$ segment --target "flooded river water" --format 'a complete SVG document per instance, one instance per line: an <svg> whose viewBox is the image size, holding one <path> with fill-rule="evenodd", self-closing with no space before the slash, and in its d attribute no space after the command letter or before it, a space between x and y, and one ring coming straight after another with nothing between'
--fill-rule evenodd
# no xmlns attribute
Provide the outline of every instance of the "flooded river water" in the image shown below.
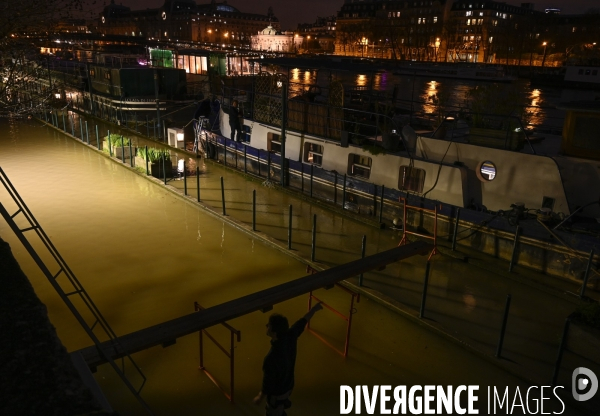
<svg viewBox="0 0 600 416"><path fill-rule="evenodd" d="M84 145L34 121L0 120L0 165L116 333L122 335L193 312L194 300L207 308L305 275L305 265L196 207ZM365 297L356 306L349 355L346 359L308 332L300 338L293 405L289 415L339 415L340 385L480 385L482 406L487 385L527 388L521 380ZM198 368L198 336L193 334L179 339L169 348L156 347L133 355L148 380L141 395L158 415L262 415L265 410L250 403L260 389L262 360L270 346L264 328L268 315L256 312L228 322L243 334L235 350L235 404L231 404ZM92 344L4 221L0 220L0 236L10 244L14 254L46 307L64 345L70 352ZM317 257L325 263L335 263L360 253L360 239L349 238L357 224L314 210L326 219L317 236L321 248ZM112 406L122 415L140 415L145 413L109 366L101 366L95 376ZM258 201L263 208L258 218L258 228L284 240L287 198L273 191ZM313 329L338 349L343 347L346 323L332 313L323 310L314 318ZM231 213L246 221L250 211L247 201L255 184L230 173L227 199L232 200ZM228 385L228 361L222 353L207 343L206 366L227 389ZM296 320L306 312L307 295L276 305L274 310ZM215 179L224 173L202 165L204 199L218 201ZM343 311L348 309L349 295L338 289L317 292L326 302ZM395 244L397 236L372 231L370 251ZM297 206L297 228L311 221L310 208ZM226 346L230 334L220 326L209 330ZM298 238L298 251L308 245L308 231ZM419 278L415 275L402 284L410 289ZM410 265L401 270L405 275L413 272ZM7 195L2 191L0 197L4 205ZM448 290L451 285L437 282Z"/></svg>

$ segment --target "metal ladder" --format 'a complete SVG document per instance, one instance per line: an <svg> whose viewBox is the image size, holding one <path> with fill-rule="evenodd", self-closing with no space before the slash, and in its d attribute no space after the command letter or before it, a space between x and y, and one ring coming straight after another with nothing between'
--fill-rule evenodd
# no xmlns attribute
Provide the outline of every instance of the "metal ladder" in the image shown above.
<svg viewBox="0 0 600 416"><path fill-rule="evenodd" d="M0 200L0 213L41 270L96 346L101 354L112 367L148 413L154 414L140 395L142 389L147 379L129 354L121 358L121 367L118 366L107 351L101 348L101 342L94 330L102 330L104 337L108 337L114 347L119 346L119 350L124 350L119 345L118 338L67 264L63 259L16 190L0 166L0 180L18 208L11 216ZM35 235L39 238L58 265L58 270L53 274L30 242L26 235L34 237L31 231L35 231ZM129 360L142 379L141 385L137 389L125 375L125 359ZM71 297L78 297L86 307L81 306L85 313L92 316L92 324L88 323L71 299ZM15 220L20 215L25 218L27 225L20 229ZM61 284L69 288L66 292Z"/></svg>

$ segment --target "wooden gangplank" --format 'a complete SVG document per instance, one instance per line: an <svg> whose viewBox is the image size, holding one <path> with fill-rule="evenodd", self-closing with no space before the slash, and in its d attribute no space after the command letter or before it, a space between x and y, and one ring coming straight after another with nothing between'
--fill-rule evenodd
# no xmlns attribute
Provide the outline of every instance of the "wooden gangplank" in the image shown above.
<svg viewBox="0 0 600 416"><path fill-rule="evenodd" d="M96 346L87 347L79 351L90 368L94 369L99 365L104 363L105 359L97 348L101 348L114 359L158 345L169 346L178 338L258 310L268 310L276 304L324 287L330 287L342 280L376 269L381 268L389 264L418 254L422 255L429 254L432 248L432 244L418 241L401 246L300 278L196 312L122 336L117 339L118 343L108 341Z"/></svg>

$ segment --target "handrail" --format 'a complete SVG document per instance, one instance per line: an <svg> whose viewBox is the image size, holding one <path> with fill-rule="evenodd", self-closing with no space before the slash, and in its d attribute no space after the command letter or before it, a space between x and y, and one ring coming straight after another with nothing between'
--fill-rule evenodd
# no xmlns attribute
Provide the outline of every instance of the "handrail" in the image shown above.
<svg viewBox="0 0 600 416"><path fill-rule="evenodd" d="M414 235L419 237L433 240L433 248L427 260L429 262L432 256L438 253L436 242L437 242L437 228L438 210L438 206L437 202L434 206L434 209L428 209L421 207L408 205L406 197L400 197L399 200L403 205L403 234L400 242L398 245L399 247L408 243L408 235ZM434 213L434 219L433 236L430 235L407 230L408 217L407 213L408 209L415 210L421 212L429 212Z"/></svg>

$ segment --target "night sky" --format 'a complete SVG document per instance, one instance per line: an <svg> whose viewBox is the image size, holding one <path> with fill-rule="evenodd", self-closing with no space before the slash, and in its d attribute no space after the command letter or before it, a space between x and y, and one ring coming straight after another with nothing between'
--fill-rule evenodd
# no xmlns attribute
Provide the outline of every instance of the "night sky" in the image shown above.
<svg viewBox="0 0 600 416"><path fill-rule="evenodd" d="M272 6L275 14L279 19L284 30L292 30L296 28L298 23L313 23L318 16L326 16L336 14L345 0L228 0L228 3L243 12L266 14L269 6ZM591 8L600 9L600 0L521 0L507 0L507 4L519 5L524 2L534 3L537 11L552 7L561 8L563 14L572 14L583 13ZM116 4L120 3L133 9L150 8L156 8L164 5L164 0L116 0ZM207 3L211 0L197 0L198 4ZM111 0L104 0L107 4ZM98 1L96 5L102 2Z"/></svg>

